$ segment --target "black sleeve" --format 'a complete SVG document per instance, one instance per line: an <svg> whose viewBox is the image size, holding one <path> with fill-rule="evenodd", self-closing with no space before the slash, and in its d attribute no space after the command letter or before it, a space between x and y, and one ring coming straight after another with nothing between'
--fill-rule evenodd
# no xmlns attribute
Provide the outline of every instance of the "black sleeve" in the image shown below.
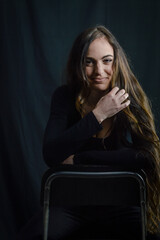
<svg viewBox="0 0 160 240"><path fill-rule="evenodd" d="M43 154L45 162L51 167L62 162L64 160L71 155L76 154L81 146L86 143L86 142L91 136L95 134L103 128L98 122L96 118L92 112L91 112L70 127L70 120L75 108L73 99L66 85L58 88L54 93L52 99L51 107L51 111L48 123L45 132L44 137L43 150Z"/></svg>
<svg viewBox="0 0 160 240"><path fill-rule="evenodd" d="M120 167L130 169L146 169L151 166L147 157L143 155L143 153L137 151L137 150L130 148L121 148L123 149L108 151L88 151L79 153L74 156L74 163L76 164L95 165L105 165L115 167Z"/></svg>

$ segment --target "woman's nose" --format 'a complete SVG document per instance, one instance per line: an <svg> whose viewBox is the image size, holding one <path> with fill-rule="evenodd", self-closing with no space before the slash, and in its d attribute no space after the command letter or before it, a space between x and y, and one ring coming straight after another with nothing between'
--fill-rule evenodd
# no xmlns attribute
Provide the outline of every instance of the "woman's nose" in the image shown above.
<svg viewBox="0 0 160 240"><path fill-rule="evenodd" d="M101 63L97 63L95 66L95 73L98 75L102 75L104 71L103 66Z"/></svg>

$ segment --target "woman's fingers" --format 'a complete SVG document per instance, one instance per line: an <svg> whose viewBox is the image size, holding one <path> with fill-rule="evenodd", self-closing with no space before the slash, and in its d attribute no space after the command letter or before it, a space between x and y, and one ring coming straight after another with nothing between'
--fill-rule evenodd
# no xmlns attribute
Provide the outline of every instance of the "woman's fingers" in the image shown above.
<svg viewBox="0 0 160 240"><path fill-rule="evenodd" d="M125 89L118 90L120 89L118 87L114 87L110 92L109 94L113 96L114 98L114 96L122 102L127 99L129 95L127 95L129 94L125 92Z"/></svg>
<svg viewBox="0 0 160 240"><path fill-rule="evenodd" d="M128 93L125 92L125 89L122 89L116 92L117 89L114 89L115 96L116 98L119 102L121 104L129 97Z"/></svg>
<svg viewBox="0 0 160 240"><path fill-rule="evenodd" d="M111 91L100 99L95 108L93 111L97 119L100 123L106 119L107 118L109 118L113 116L123 109L127 107L130 103L131 102L127 99L129 95L125 91L124 89L119 90L119 88L118 87L114 87Z"/></svg>
<svg viewBox="0 0 160 240"><path fill-rule="evenodd" d="M121 110L129 106L130 102L130 100L125 101L127 102L121 104Z"/></svg>
<svg viewBox="0 0 160 240"><path fill-rule="evenodd" d="M117 92L119 91L119 88L118 87L114 87L110 92L110 95L114 95L118 93Z"/></svg>
<svg viewBox="0 0 160 240"><path fill-rule="evenodd" d="M120 98L120 101L121 103L125 101L128 97L129 96L128 93L123 94Z"/></svg>
<svg viewBox="0 0 160 240"><path fill-rule="evenodd" d="M72 155L70 156L61 163L63 164L73 164L73 159L74 155Z"/></svg>
<svg viewBox="0 0 160 240"><path fill-rule="evenodd" d="M129 106L130 102L130 100L126 98L130 97L129 96L129 94L125 92L125 89L118 90L120 89L118 87L114 87L110 92L110 93L112 97L112 99L114 99L116 106L116 111L115 113L120 111L125 108Z"/></svg>
<svg viewBox="0 0 160 240"><path fill-rule="evenodd" d="M124 95L125 94L125 90L123 89L119 90L116 94L116 98L117 96L118 98Z"/></svg>

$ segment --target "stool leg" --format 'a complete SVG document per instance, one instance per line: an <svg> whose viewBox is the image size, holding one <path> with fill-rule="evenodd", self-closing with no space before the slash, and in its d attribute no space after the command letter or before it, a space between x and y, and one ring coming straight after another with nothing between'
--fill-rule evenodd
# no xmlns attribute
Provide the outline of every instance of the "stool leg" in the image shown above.
<svg viewBox="0 0 160 240"><path fill-rule="evenodd" d="M43 240L47 240L48 236L48 231L49 217L49 205L47 204L44 205L44 211L43 209L44 213L43 211L44 217L44 222L43 225L44 223L43 236Z"/></svg>

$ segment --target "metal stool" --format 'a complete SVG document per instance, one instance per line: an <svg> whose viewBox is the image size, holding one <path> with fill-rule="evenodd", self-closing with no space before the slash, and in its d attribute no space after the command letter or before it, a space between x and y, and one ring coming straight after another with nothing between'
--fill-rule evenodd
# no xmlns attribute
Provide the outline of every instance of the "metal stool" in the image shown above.
<svg viewBox="0 0 160 240"><path fill-rule="evenodd" d="M140 206L141 211L142 233L142 240L145 240L146 236L146 191L144 175L143 171L138 172L128 171L93 171L93 167L91 171L84 167L85 171L67 171L69 170L52 172L51 170L47 171L45 175L48 175L44 182L44 186L42 188L42 194L44 194L42 197L44 212L44 233L43 240L47 240L48 234L49 210L52 192L54 185L58 179L66 182L68 178L68 180L81 181L85 181L85 187L87 180L93 180L99 182L99 184L105 185L105 190L107 193L107 198L103 199L103 193L95 195L93 199L98 197L100 199L96 199L96 201L102 201L102 204L111 205L115 205L125 204L129 205ZM126 187L125 184L126 182L128 185L129 180L131 185L131 192L126 194ZM86 195L81 203L83 205L86 200ZM111 183L112 181L116 187L112 188ZM132 188L134 184L134 190L136 185L136 189L133 193ZM119 194L119 191L121 191L125 194ZM75 200L72 194L72 200ZM52 195L52 201L55 199ZM64 197L66 194L64 191ZM83 195L82 191L80 195ZM73 204L70 201L69 204ZM80 204L77 201L76 204ZM90 203L93 205L95 203ZM89 201L91 200L89 197ZM99 192L99 186L98 189Z"/></svg>

